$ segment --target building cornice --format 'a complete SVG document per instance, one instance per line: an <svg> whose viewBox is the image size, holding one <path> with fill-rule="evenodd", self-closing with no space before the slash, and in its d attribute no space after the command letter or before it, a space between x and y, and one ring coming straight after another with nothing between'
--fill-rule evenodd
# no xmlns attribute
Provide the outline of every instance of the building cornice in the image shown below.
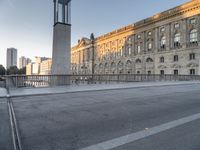
<svg viewBox="0 0 200 150"><path fill-rule="evenodd" d="M173 8L160 13L158 13L154 15L153 16L142 20L124 27L118 29L103 35L96 38L95 37L95 42L94 44L119 35L126 33L131 32L134 34L135 30L148 26L152 24L176 17L191 12L195 10L200 9L200 0L193 0L191 1L186 3L179 6ZM72 50L83 47L77 45L73 47Z"/></svg>
<svg viewBox="0 0 200 150"><path fill-rule="evenodd" d="M111 38L109 37L115 36L119 34L122 34L126 32L133 31L135 30L149 25L152 24L168 19L178 16L183 15L185 13L193 11L200 8L200 0L194 0L189 2L188 2L184 4L168 10L157 14L153 16L142 20L133 24L131 24L127 26L120 28L109 33L103 35L96 38L96 42L97 41L105 40L107 38Z"/></svg>

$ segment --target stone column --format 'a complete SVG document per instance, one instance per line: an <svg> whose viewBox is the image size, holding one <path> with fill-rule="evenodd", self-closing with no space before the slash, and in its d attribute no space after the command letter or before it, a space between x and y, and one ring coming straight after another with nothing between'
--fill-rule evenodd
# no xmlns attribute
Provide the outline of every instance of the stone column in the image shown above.
<svg viewBox="0 0 200 150"><path fill-rule="evenodd" d="M187 22L185 18L184 20L182 20L181 32L182 34L181 33L182 37L181 35L182 39L181 38L182 41L182 47L185 48L186 48L187 44Z"/></svg>
<svg viewBox="0 0 200 150"><path fill-rule="evenodd" d="M157 53L159 48L160 47L158 47L160 42L159 41L159 32L158 28L155 28L155 37L154 42L155 48L154 53Z"/></svg>
<svg viewBox="0 0 200 150"><path fill-rule="evenodd" d="M167 39L166 44L166 50L170 50L170 40L171 42L170 37L170 25L168 25L170 24L166 25L166 41Z"/></svg>

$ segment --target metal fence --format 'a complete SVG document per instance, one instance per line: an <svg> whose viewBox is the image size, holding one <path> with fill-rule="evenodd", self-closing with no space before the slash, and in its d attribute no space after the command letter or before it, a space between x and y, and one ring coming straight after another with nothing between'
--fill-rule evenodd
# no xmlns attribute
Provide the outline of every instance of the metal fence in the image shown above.
<svg viewBox="0 0 200 150"><path fill-rule="evenodd" d="M0 87L3 88L1 87L5 88L6 87L6 83L5 76L0 76Z"/></svg>
<svg viewBox="0 0 200 150"><path fill-rule="evenodd" d="M154 74L150 75L144 74L108 74L104 75L100 74L102 75L21 75L7 76L1 77L6 80L6 87L12 88L33 87L44 87L59 86L70 85L91 84L111 83L128 82L138 82L159 81L192 81L196 80L200 81L200 76L198 75L158 75Z"/></svg>

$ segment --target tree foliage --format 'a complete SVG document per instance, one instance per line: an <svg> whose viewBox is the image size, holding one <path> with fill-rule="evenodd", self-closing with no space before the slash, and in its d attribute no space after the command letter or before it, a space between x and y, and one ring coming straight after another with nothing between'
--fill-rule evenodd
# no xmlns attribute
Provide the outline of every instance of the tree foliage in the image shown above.
<svg viewBox="0 0 200 150"><path fill-rule="evenodd" d="M6 71L6 70L3 65L0 65L0 75L5 75Z"/></svg>
<svg viewBox="0 0 200 150"><path fill-rule="evenodd" d="M17 67L18 66L12 66L8 69L7 70L7 75L14 75L18 74L18 70L19 71Z"/></svg>

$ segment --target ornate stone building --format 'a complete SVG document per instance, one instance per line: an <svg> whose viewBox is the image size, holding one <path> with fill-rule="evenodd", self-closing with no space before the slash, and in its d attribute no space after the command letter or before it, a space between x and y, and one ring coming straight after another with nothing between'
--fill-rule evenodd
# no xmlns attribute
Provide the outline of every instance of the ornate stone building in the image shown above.
<svg viewBox="0 0 200 150"><path fill-rule="evenodd" d="M93 72L96 74L188 74L200 74L200 0L192 0L190 2L155 15L151 17L127 26L93 39L83 38L79 41L77 45L72 48L71 56L72 62L71 68L73 74L90 74Z"/></svg>

